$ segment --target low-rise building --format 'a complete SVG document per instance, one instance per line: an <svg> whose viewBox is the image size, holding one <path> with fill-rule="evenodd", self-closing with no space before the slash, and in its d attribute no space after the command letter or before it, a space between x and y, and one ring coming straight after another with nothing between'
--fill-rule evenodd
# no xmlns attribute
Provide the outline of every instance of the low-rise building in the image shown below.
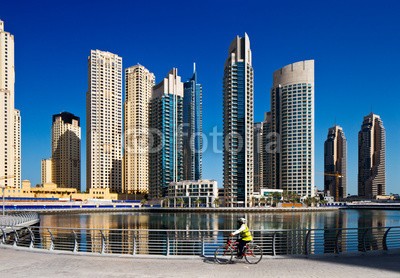
<svg viewBox="0 0 400 278"><path fill-rule="evenodd" d="M168 201L169 205L174 207L181 206L193 207L198 206L213 207L216 205L215 201L218 197L218 188L217 181L213 180L186 180L188 181L172 182L169 184L168 193Z"/></svg>
<svg viewBox="0 0 400 278"><path fill-rule="evenodd" d="M62 188L53 183L45 183L40 187L31 187L31 184L29 180L23 180L22 183L22 188L18 188L10 187L5 188L4 195L7 198L32 198L33 202L35 198L49 198L65 200L67 199L72 200L77 200L84 201L93 199L112 200L118 200L118 194L114 193L110 193L110 188L93 188L89 190L89 193L79 193L76 188Z"/></svg>

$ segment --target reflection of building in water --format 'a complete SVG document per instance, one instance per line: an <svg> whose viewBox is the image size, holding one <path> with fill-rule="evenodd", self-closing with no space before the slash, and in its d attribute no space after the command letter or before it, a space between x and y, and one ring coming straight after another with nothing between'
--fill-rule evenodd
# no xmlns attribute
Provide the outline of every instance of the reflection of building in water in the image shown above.
<svg viewBox="0 0 400 278"><path fill-rule="evenodd" d="M347 215L342 211L326 212L323 217L324 227L324 235L323 253L335 253L336 244L336 240L338 240L338 249L336 251L340 253L346 251L346 239L348 235L346 230L341 230L347 228Z"/></svg>
<svg viewBox="0 0 400 278"><path fill-rule="evenodd" d="M287 212L289 213L269 214L265 215L261 214L247 214L245 215L248 220L249 227L253 232L257 244L261 245L263 249L267 254L272 255L273 252L272 247L272 243L274 239L276 244L275 253L277 255L296 254L300 254L304 253L304 241L307 234L307 229L313 229L317 227L315 226L317 213L297 213ZM314 253L314 244L309 244L309 252ZM236 223L236 213L234 217L231 223ZM314 238L313 234L311 234L310 243Z"/></svg>
<svg viewBox="0 0 400 278"><path fill-rule="evenodd" d="M377 211L369 210L364 210L366 211L361 211L358 220L358 251L378 250L382 250L382 240L385 233L386 229L382 228L386 226L386 212L382 210L375 210Z"/></svg>

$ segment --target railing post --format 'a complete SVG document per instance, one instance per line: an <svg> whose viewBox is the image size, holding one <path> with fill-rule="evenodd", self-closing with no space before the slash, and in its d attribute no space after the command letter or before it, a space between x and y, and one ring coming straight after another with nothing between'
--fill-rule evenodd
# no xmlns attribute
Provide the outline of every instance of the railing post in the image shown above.
<svg viewBox="0 0 400 278"><path fill-rule="evenodd" d="M17 231L13 228L15 227L11 227L15 235L15 237L14 241L13 246L16 247L18 242L19 242L19 237Z"/></svg>
<svg viewBox="0 0 400 278"><path fill-rule="evenodd" d="M100 230L101 236L101 254L104 254L106 249L106 240L102 230Z"/></svg>
<svg viewBox="0 0 400 278"><path fill-rule="evenodd" d="M201 256L204 257L205 255L205 244L204 237L202 237L201 242L202 245L201 250Z"/></svg>
<svg viewBox="0 0 400 278"><path fill-rule="evenodd" d="M166 256L169 256L170 250L170 242L169 237L169 233L167 230L167 245Z"/></svg>
<svg viewBox="0 0 400 278"><path fill-rule="evenodd" d="M273 233L272 246L272 256L276 256L276 236L277 232L275 232Z"/></svg>
<svg viewBox="0 0 400 278"><path fill-rule="evenodd" d="M137 244L136 237L137 236L133 235L133 251L132 255L136 256L134 255L136 255Z"/></svg>
<svg viewBox="0 0 400 278"><path fill-rule="evenodd" d="M342 236L342 230L339 230L337 233L335 240L335 251L334 249L335 254L339 254L340 253L339 242L339 238L343 237Z"/></svg>
<svg viewBox="0 0 400 278"><path fill-rule="evenodd" d="M73 230L72 232L74 236L74 247L73 251L74 253L78 252L78 246L77 235L75 231Z"/></svg>
<svg viewBox="0 0 400 278"><path fill-rule="evenodd" d="M367 251L366 246L366 234L367 234L369 230L368 228L366 229L365 230L363 234L362 240L363 244L363 252L366 252Z"/></svg>
<svg viewBox="0 0 400 278"><path fill-rule="evenodd" d="M47 229L50 235L51 242L50 247L50 249L48 250L53 251L55 246L54 243L54 237L50 230L51 229Z"/></svg>
<svg viewBox="0 0 400 278"><path fill-rule="evenodd" d="M308 244L311 232L311 230L308 230L307 234L305 238L304 247L305 255L309 255Z"/></svg>
<svg viewBox="0 0 400 278"><path fill-rule="evenodd" d="M383 250L387 251L388 250L387 241L387 236L389 232L391 229L391 227L389 227L386 231L383 237L382 243L383 247Z"/></svg>
<svg viewBox="0 0 400 278"><path fill-rule="evenodd" d="M31 237L29 249L30 247L31 249L34 248L35 237L31 229L29 228L27 228L30 234L30 239Z"/></svg>

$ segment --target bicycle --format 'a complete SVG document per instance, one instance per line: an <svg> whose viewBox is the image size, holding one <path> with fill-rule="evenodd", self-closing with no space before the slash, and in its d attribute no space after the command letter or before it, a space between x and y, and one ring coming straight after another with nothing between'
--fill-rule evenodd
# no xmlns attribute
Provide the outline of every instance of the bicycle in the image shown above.
<svg viewBox="0 0 400 278"><path fill-rule="evenodd" d="M238 241L234 241L228 238L226 244L222 246L217 247L214 254L215 261L221 264L227 264L232 262L233 254L237 252L238 245ZM263 254L261 247L251 242L245 245L243 255L248 264L256 264L261 261Z"/></svg>

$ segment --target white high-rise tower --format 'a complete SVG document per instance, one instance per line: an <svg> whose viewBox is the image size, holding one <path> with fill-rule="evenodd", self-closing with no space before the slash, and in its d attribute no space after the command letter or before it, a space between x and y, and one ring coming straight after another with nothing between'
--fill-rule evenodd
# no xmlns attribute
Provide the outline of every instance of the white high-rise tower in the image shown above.
<svg viewBox="0 0 400 278"><path fill-rule="evenodd" d="M122 86L122 58L115 54L98 50L92 50L91 54L88 58L89 74L89 86L87 96L87 187L92 188L110 188L110 192L122 192Z"/></svg>
<svg viewBox="0 0 400 278"><path fill-rule="evenodd" d="M14 108L14 93L15 75L14 52L14 36L8 32L4 32L4 22L0 20L0 176L11 177L1 182L6 186L21 187L21 120L19 111Z"/></svg>
<svg viewBox="0 0 400 278"><path fill-rule="evenodd" d="M307 60L290 64L274 72L273 77L273 86L271 90L271 113L272 117L271 126L271 130L275 135L269 139L275 141L279 146L275 153L271 153L272 163L270 166L272 185L276 188L295 193L301 196L313 197L315 195L314 180L314 60Z"/></svg>

